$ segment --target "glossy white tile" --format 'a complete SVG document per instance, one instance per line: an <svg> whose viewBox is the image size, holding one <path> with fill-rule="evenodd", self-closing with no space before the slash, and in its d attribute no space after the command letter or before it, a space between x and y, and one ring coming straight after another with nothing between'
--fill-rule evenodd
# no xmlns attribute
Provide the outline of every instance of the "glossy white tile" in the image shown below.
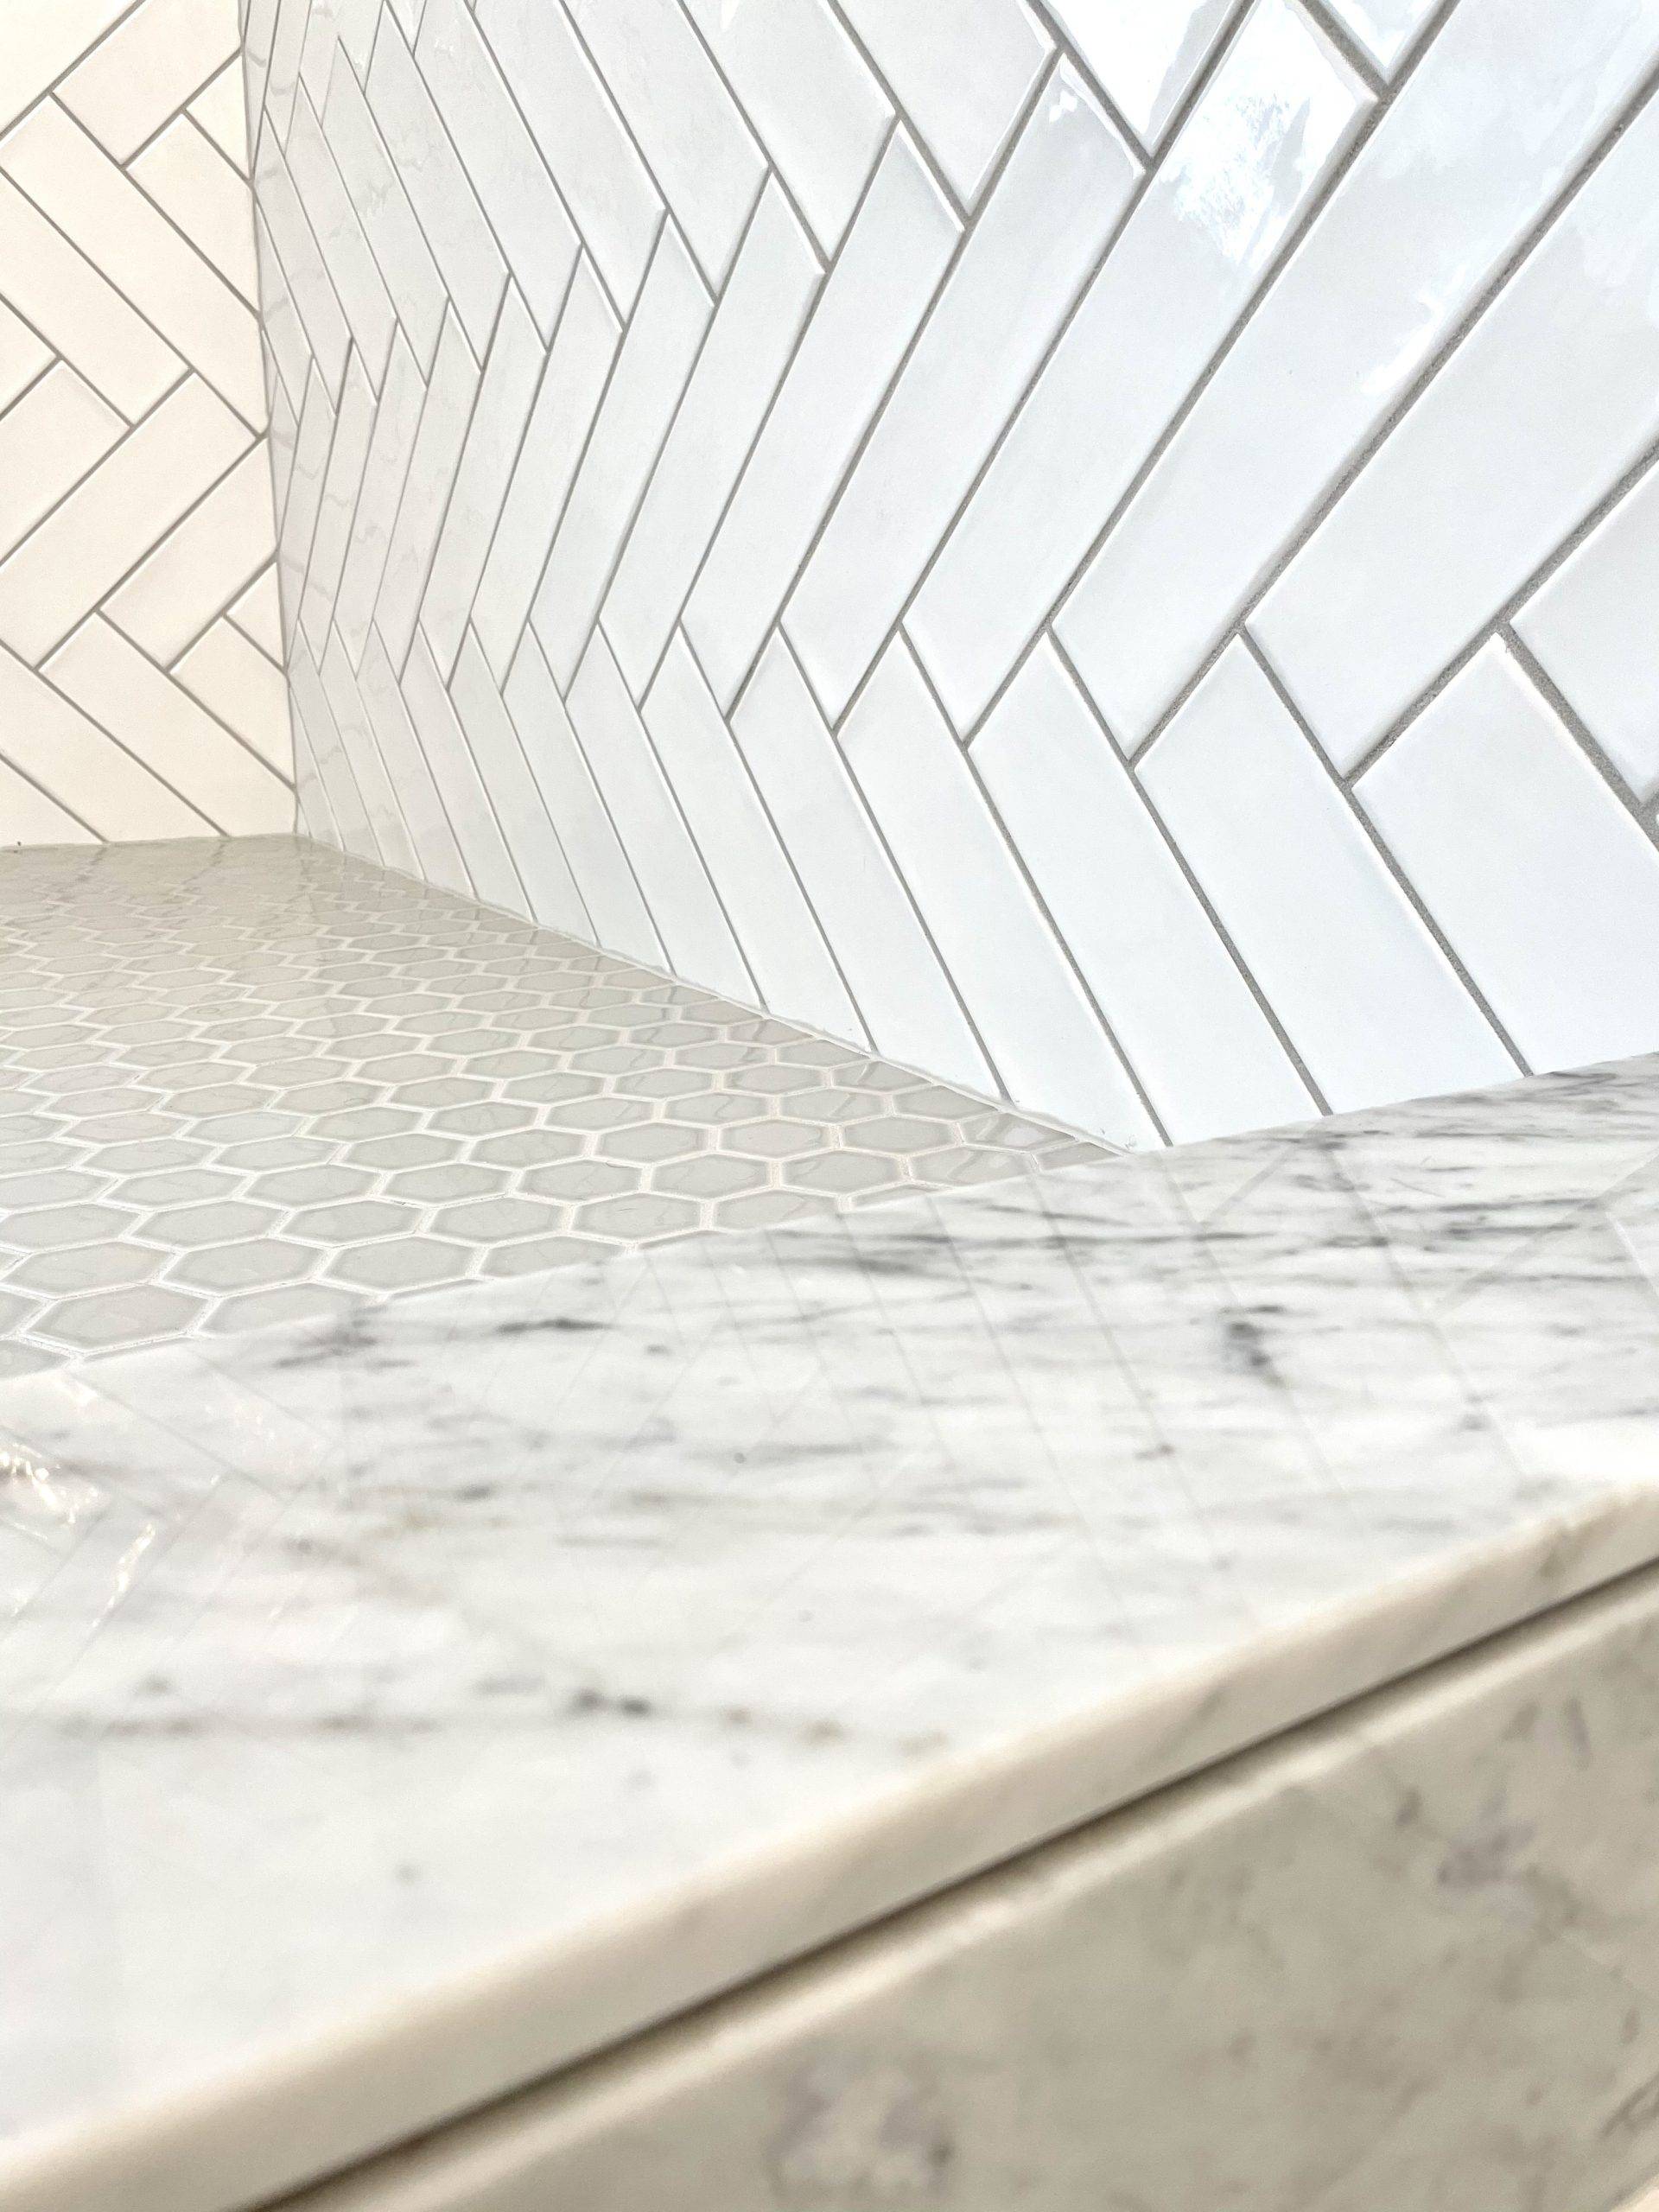
<svg viewBox="0 0 1659 2212"><path fill-rule="evenodd" d="M959 732L974 725L1072 577L1099 532L1241 314L1268 281L1281 245L1339 157L1369 103L1351 71L1294 0L1257 0L1065 329L930 571L905 625Z"/></svg>
<svg viewBox="0 0 1659 2212"><path fill-rule="evenodd" d="M1333 16L1351 33L1384 74L1392 75L1403 63L1440 8L1442 0L1326 0Z"/></svg>
<svg viewBox="0 0 1659 2212"><path fill-rule="evenodd" d="M248 182L188 114L176 118L130 164L128 172L243 299L257 308L257 277Z"/></svg>
<svg viewBox="0 0 1659 2212"><path fill-rule="evenodd" d="M37 378L21 397L0 413L0 558L10 553L62 496L88 474L125 433L124 420L67 363L59 359Z"/></svg>
<svg viewBox="0 0 1659 2212"><path fill-rule="evenodd" d="M348 367L336 420L302 589L297 600L297 620L311 643L314 658L321 659L338 600L344 565L351 546L375 420L376 395L358 354L353 354Z"/></svg>
<svg viewBox="0 0 1659 2212"><path fill-rule="evenodd" d="M591 939L593 925L577 888L559 837L499 689L474 637L468 632L461 644L449 689L451 700L536 921Z"/></svg>
<svg viewBox="0 0 1659 2212"><path fill-rule="evenodd" d="M1332 1108L1447 1090L1514 1074L1516 1064L1382 861L1312 747L1243 644L1232 645L1146 756L1138 777L1306 1065Z"/></svg>
<svg viewBox="0 0 1659 2212"><path fill-rule="evenodd" d="M1235 0L1053 0L1052 15L1142 145L1150 147L1161 139L1172 116L1214 48L1234 11Z"/></svg>
<svg viewBox="0 0 1659 2212"><path fill-rule="evenodd" d="M524 915L531 908L462 727L423 637L416 631L399 686L477 897L487 904Z"/></svg>
<svg viewBox="0 0 1659 2212"><path fill-rule="evenodd" d="M335 59L321 115L326 137L368 238L378 270L396 308L403 334L423 372L431 367L443 321L447 293L435 259L353 70L342 57ZM286 272L287 251L278 249Z"/></svg>
<svg viewBox="0 0 1659 2212"><path fill-rule="evenodd" d="M157 661L170 665L269 561L274 531L268 454L256 445L207 493L104 602L104 612L120 630Z"/></svg>
<svg viewBox="0 0 1659 2212"><path fill-rule="evenodd" d="M283 778L292 777L293 768L284 685L280 670L227 619L215 623L170 671L176 681Z"/></svg>
<svg viewBox="0 0 1659 2212"><path fill-rule="evenodd" d="M213 75L238 54L239 29L236 0L152 0L127 13L54 87L54 96L95 138L111 159L124 166Z"/></svg>
<svg viewBox="0 0 1659 2212"><path fill-rule="evenodd" d="M344 569L333 612L333 621L356 666L361 660L382 580L427 394L414 355L400 333L394 342L378 406Z"/></svg>
<svg viewBox="0 0 1659 2212"><path fill-rule="evenodd" d="M842 10L905 111L912 118L957 195L970 207L977 199L1052 52L1051 41L1023 0L954 0L948 8L931 0L842 0Z"/></svg>
<svg viewBox="0 0 1659 2212"><path fill-rule="evenodd" d="M1127 204L1137 172L1126 146L1081 79L1065 65L1051 78L982 218L972 231L785 611L784 626L824 710L837 720L880 650Z"/></svg>
<svg viewBox="0 0 1659 2212"><path fill-rule="evenodd" d="M5 296L48 348L77 369L129 422L137 421L158 402L185 372L186 363L129 304L90 261L0 172L0 264L5 267Z"/></svg>
<svg viewBox="0 0 1659 2212"><path fill-rule="evenodd" d="M383 378L397 322L395 308L352 199L308 96L298 94L284 149L289 173L359 351L377 385Z"/></svg>
<svg viewBox="0 0 1659 2212"><path fill-rule="evenodd" d="M1546 1070L1643 1051L1659 1029L1659 967L1646 953L1659 938L1659 853L1500 642L1491 644L1460 673L1359 780L1358 794L1382 836L1531 1066Z"/></svg>
<svg viewBox="0 0 1659 2212"><path fill-rule="evenodd" d="M397 518L391 530L374 611L374 621L393 663L401 667L416 631L419 609L477 399L480 372L458 320L447 320L410 451Z"/></svg>
<svg viewBox="0 0 1659 2212"><path fill-rule="evenodd" d="M469 894L474 887L428 760L378 633L371 629L358 673L361 700L366 710L386 783L419 861L422 877L442 888Z"/></svg>
<svg viewBox="0 0 1659 2212"><path fill-rule="evenodd" d="M208 819L179 796L58 690L0 645L0 722L8 760L49 798L57 799L97 836L105 838L209 836L214 830Z"/></svg>

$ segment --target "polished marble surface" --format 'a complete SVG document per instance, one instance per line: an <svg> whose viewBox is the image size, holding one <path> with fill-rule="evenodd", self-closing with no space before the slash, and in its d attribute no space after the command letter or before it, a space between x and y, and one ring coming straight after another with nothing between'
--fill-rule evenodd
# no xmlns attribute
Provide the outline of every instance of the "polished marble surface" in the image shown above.
<svg viewBox="0 0 1659 2212"><path fill-rule="evenodd" d="M411 2132L1659 1552L1659 1063L1647 1061L1014 1183L358 1311L339 1320L181 1344L25 1377L0 1391L8 1603L0 1838L7 1984L0 2002L0 2194L9 2207L188 2212L251 2200Z"/></svg>
<svg viewBox="0 0 1659 2212"><path fill-rule="evenodd" d="M1059 1130L529 924L292 836L0 852L0 1378L124 1346L327 1317L446 1284L531 1273L710 1229L750 1229L1021 1172L1027 1162L1098 1155Z"/></svg>

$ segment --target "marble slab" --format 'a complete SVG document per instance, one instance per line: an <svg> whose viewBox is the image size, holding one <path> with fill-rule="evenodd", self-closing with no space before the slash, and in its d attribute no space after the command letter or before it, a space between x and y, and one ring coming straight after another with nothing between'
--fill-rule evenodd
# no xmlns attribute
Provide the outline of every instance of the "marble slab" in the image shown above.
<svg viewBox="0 0 1659 2212"><path fill-rule="evenodd" d="M590 1267L361 1310L336 1321L164 1347L23 1378L0 1392L5 1591L0 1784L0 2200L12 2212L219 2212L278 2193L494 2096L1659 1554L1659 1061L1648 1060L1175 1153L1086 1166L754 1237L707 1237Z"/></svg>

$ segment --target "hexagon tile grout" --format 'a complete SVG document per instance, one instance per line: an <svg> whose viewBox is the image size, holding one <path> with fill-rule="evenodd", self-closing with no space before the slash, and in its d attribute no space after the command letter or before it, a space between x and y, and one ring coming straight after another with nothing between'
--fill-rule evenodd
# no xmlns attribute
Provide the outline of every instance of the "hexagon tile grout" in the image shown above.
<svg viewBox="0 0 1659 2212"><path fill-rule="evenodd" d="M329 1313L470 1279L533 1272L706 1230L749 1230L1101 1154L1104 1148L688 984L299 838L26 849L0 860L0 1378L75 1357Z"/></svg>

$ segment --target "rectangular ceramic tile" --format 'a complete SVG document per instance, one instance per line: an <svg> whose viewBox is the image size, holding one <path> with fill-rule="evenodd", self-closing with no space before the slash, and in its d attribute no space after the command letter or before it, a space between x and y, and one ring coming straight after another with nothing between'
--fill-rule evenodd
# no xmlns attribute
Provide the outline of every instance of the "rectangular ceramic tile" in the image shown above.
<svg viewBox="0 0 1659 2212"><path fill-rule="evenodd" d="M1007 143L1052 51L1050 41L1022 0L959 0L946 9L933 0L842 0L843 11L960 200L972 206Z"/></svg>
<svg viewBox="0 0 1659 2212"><path fill-rule="evenodd" d="M105 611L118 629L157 662L171 664L269 560L274 534L268 456L256 446L219 482L105 602Z"/></svg>
<svg viewBox="0 0 1659 2212"><path fill-rule="evenodd" d="M334 610L334 620L355 665L360 663L383 577L425 399L425 387L412 354L401 333L397 336L380 394L346 563Z"/></svg>
<svg viewBox="0 0 1659 2212"><path fill-rule="evenodd" d="M795 663L780 639L769 645L733 719L734 733L773 822L777 824L867 1027L881 1052L976 1089L991 1090L995 1083L891 858L878 835Z"/></svg>
<svg viewBox="0 0 1659 2212"><path fill-rule="evenodd" d="M729 0L689 0L689 11L825 254L834 254L846 232L893 119L880 86L825 0L798 0L791 7L731 7Z"/></svg>
<svg viewBox="0 0 1659 2212"><path fill-rule="evenodd" d="M653 965L664 964L664 950L532 632L529 632L518 656L503 694L533 775L545 800L600 946Z"/></svg>
<svg viewBox="0 0 1659 2212"><path fill-rule="evenodd" d="M80 372L93 390L132 423L150 410L186 372L186 362L128 304L101 274L5 177L0 174L0 261L7 300L48 345Z"/></svg>
<svg viewBox="0 0 1659 2212"><path fill-rule="evenodd" d="M247 181L187 115L169 124L129 166L129 173L240 296L257 307L257 277Z"/></svg>
<svg viewBox="0 0 1659 2212"><path fill-rule="evenodd" d="M339 391L353 334L289 170L273 137L263 137L256 161L255 183L259 215L298 322L300 335L331 391ZM264 287L267 326L270 319L270 287Z"/></svg>
<svg viewBox="0 0 1659 2212"><path fill-rule="evenodd" d="M713 886L604 639L595 636L569 694L569 715L593 776L626 849L675 974L751 1001L755 988Z"/></svg>
<svg viewBox="0 0 1659 2212"><path fill-rule="evenodd" d="M1332 15L1354 37L1383 73L1390 76L1399 68L1440 5L1440 0L1325 0Z"/></svg>
<svg viewBox="0 0 1659 2212"><path fill-rule="evenodd" d="M540 789L530 768L517 732L475 639L469 631L461 645L450 690L451 699L536 920L590 938L593 928Z"/></svg>
<svg viewBox="0 0 1659 2212"><path fill-rule="evenodd" d="M630 524L675 413L710 319L712 303L672 224L666 226L636 313L624 334L615 368L552 545L531 616L556 682L568 687L580 660Z"/></svg>
<svg viewBox="0 0 1659 2212"><path fill-rule="evenodd" d="M970 755L1012 841L1170 1137L1179 1142L1302 1119L1313 1110L1310 1096L1127 770L1050 646L1039 646L986 721Z"/></svg>
<svg viewBox="0 0 1659 2212"><path fill-rule="evenodd" d="M270 37L270 62L264 76L262 118L258 126L258 137L286 138L299 82L299 72L313 0L279 0Z"/></svg>
<svg viewBox="0 0 1659 2212"><path fill-rule="evenodd" d="M487 343L505 282L505 265L474 193L413 60L388 15L383 15L366 85L368 102L441 273L453 308L476 353L481 353Z"/></svg>
<svg viewBox="0 0 1659 2212"><path fill-rule="evenodd" d="M1516 615L1515 627L1638 797L1648 798L1659 785L1659 626L1637 613L1648 604L1659 568L1659 467L1652 467Z"/></svg>
<svg viewBox="0 0 1659 2212"><path fill-rule="evenodd" d="M861 1036L862 1027L823 938L734 740L683 639L671 645L642 710L655 748L712 879L721 887L732 926L768 1008L842 1037Z"/></svg>
<svg viewBox="0 0 1659 2212"><path fill-rule="evenodd" d="M336 632L331 635L316 673L340 744L349 760L358 795L375 845L385 866L412 874L423 874L423 858L410 834L403 804L404 794L395 790L382 758L363 692ZM457 879L465 880L457 862Z"/></svg>
<svg viewBox="0 0 1659 2212"><path fill-rule="evenodd" d="M188 112L228 162L246 178L250 171L250 156L246 118L245 76L240 54L226 64L190 103ZM320 86L317 96L319 104L323 93Z"/></svg>
<svg viewBox="0 0 1659 2212"><path fill-rule="evenodd" d="M842 750L995 1067L1013 1096L1044 1097L1052 1111L1082 1129L1127 1145L1156 1141L1156 1134L1109 1039L1021 874L967 763L902 643L884 657L842 734Z"/></svg>
<svg viewBox="0 0 1659 2212"><path fill-rule="evenodd" d="M175 678L285 779L293 772L286 690L280 671L230 622L222 620L213 626L172 671Z"/></svg>
<svg viewBox="0 0 1659 2212"><path fill-rule="evenodd" d="M1083 83L1065 67L1056 73L951 274L785 610L785 626L823 709L835 721L872 664L963 496L967 493L1128 199L1137 174L1125 146ZM918 14L908 1L894 15L909 22Z"/></svg>
<svg viewBox="0 0 1659 2212"><path fill-rule="evenodd" d="M95 467L126 432L124 422L66 363L59 362L0 416L0 559L9 553L67 493Z"/></svg>
<svg viewBox="0 0 1659 2212"><path fill-rule="evenodd" d="M459 0L428 0L415 55L517 283L543 338L550 334L575 269L578 238L536 144L468 9Z"/></svg>
<svg viewBox="0 0 1659 2212"><path fill-rule="evenodd" d="M74 817L0 758L0 847L97 842L94 834Z"/></svg>
<svg viewBox="0 0 1659 2212"><path fill-rule="evenodd" d="M400 686L424 757L429 766L477 896L485 902L521 913L527 911L527 901L464 733L423 639L416 632Z"/></svg>
<svg viewBox="0 0 1659 2212"><path fill-rule="evenodd" d="M637 700L650 681L787 365L817 289L820 271L812 248L775 181L766 190L722 295L603 606L602 622L616 661Z"/></svg>
<svg viewBox="0 0 1659 2212"><path fill-rule="evenodd" d="M1650 1050L1659 1033L1659 963L1649 956L1659 938L1659 850L1626 810L1500 643L1489 645L1361 778L1358 794L1385 842L1531 1066L1548 1071Z"/></svg>
<svg viewBox="0 0 1659 2212"><path fill-rule="evenodd" d="M315 770L327 796L329 812L340 848L361 858L378 862L383 858L343 741L305 642L302 637L290 650L288 671L297 728L303 728Z"/></svg>
<svg viewBox="0 0 1659 2212"><path fill-rule="evenodd" d="M1257 0L1066 329L938 556L906 620L906 627L959 731L976 721L1049 611L1240 314L1267 280L1281 244L1342 152L1367 105L1361 85L1294 0Z"/></svg>
<svg viewBox="0 0 1659 2212"><path fill-rule="evenodd" d="M226 612L238 628L272 659L279 662L283 652L283 635L279 592L275 565L268 565Z"/></svg>
<svg viewBox="0 0 1659 2212"><path fill-rule="evenodd" d="M4 301L0 299L0 412L9 408L54 363L54 353Z"/></svg>
<svg viewBox="0 0 1659 2212"><path fill-rule="evenodd" d="M1317 754L1243 645L1233 645L1147 755L1139 774L1160 817L1307 1067L1333 1109L1499 1081L1515 1073L1513 1061L1370 842Z"/></svg>
<svg viewBox="0 0 1659 2212"><path fill-rule="evenodd" d="M0 166L72 241L117 275L121 289L143 315L252 427L263 427L265 408L254 313L63 110L48 102L35 111L0 147Z"/></svg>
<svg viewBox="0 0 1659 2212"><path fill-rule="evenodd" d="M383 378L396 324L395 308L355 207L308 98L302 92L297 97L285 147L288 169L360 354L376 384Z"/></svg>
<svg viewBox="0 0 1659 2212"><path fill-rule="evenodd" d="M297 417L315 358L270 229L257 207L254 226L257 261L260 270L261 348L266 372L272 435L278 433L284 409L290 418L289 431Z"/></svg>
<svg viewBox="0 0 1659 2212"><path fill-rule="evenodd" d="M959 239L960 228L903 130L896 131L823 292L687 605L686 630L721 706L728 708L763 643L835 492L932 298Z"/></svg>
<svg viewBox="0 0 1659 2212"><path fill-rule="evenodd" d="M321 658L331 626L344 567L353 537L355 519L373 429L376 396L359 355L353 354L340 397L302 594L297 605L297 620L311 643L314 658Z"/></svg>
<svg viewBox="0 0 1659 2212"><path fill-rule="evenodd" d="M420 622L442 671L452 671L520 451L543 365L543 352L536 325L515 286L509 288L480 386L478 397L421 607Z"/></svg>
<svg viewBox="0 0 1659 2212"><path fill-rule="evenodd" d="M1620 111L1659 45L1659 0L1603 0L1541 14L1530 0L1464 0L1361 151L1258 311L1222 363L1059 617L1058 633L1115 730L1134 744L1147 734L1256 589L1271 564Z"/></svg>
<svg viewBox="0 0 1659 2212"><path fill-rule="evenodd" d="M378 633L371 632L359 670L359 682L384 771L417 855L423 880L446 889L470 894L472 882L428 761Z"/></svg>
<svg viewBox="0 0 1659 2212"><path fill-rule="evenodd" d="M169 837L210 836L213 826L113 741L80 710L0 645L0 730L5 731L4 750L11 764L50 798L62 792L64 804L99 838Z"/></svg>
<svg viewBox="0 0 1659 2212"><path fill-rule="evenodd" d="M1128 124L1147 147L1160 140L1173 115L1234 13L1235 0L1052 0L1052 13Z"/></svg>
<svg viewBox="0 0 1659 2212"><path fill-rule="evenodd" d="M542 0L477 0L476 16L614 304L626 315L632 309L649 267L664 210L648 171L561 7L547 7Z"/></svg>
<svg viewBox="0 0 1659 2212"><path fill-rule="evenodd" d="M446 296L443 281L391 156L348 64L337 56L322 113L324 132L369 242L373 258L423 373L430 366L442 325Z"/></svg>
<svg viewBox="0 0 1659 2212"><path fill-rule="evenodd" d="M14 2L0 16L0 130L6 128L65 74L116 25L131 5L131 0L22 0L21 6Z"/></svg>
<svg viewBox="0 0 1659 2212"><path fill-rule="evenodd" d="M621 330L591 265L585 258L579 265L555 338L472 608L473 626L499 680L504 679L519 643L548 555L614 361Z"/></svg>
<svg viewBox="0 0 1659 2212"><path fill-rule="evenodd" d="M622 10L608 0L563 1L712 289L723 284L766 173L765 160L740 110L698 39L681 0L632 0Z"/></svg>
<svg viewBox="0 0 1659 2212"><path fill-rule="evenodd" d="M58 85L57 96L116 162L124 163L238 52L239 29L236 0L143 0Z"/></svg>
<svg viewBox="0 0 1659 2212"><path fill-rule="evenodd" d="M54 655L46 672L69 697L173 790L188 794L191 804L225 835L259 835L289 831L293 826L293 791L257 755L242 744L107 623L94 616Z"/></svg>
<svg viewBox="0 0 1659 2212"><path fill-rule="evenodd" d="M480 375L460 324L453 316L446 323L409 460L403 495L391 536L375 610L375 623L395 664L401 666L413 635L436 543L469 427Z"/></svg>
<svg viewBox="0 0 1659 2212"><path fill-rule="evenodd" d="M0 566L0 640L27 660L37 662L60 643L90 606L103 597L152 546L162 531L181 518L232 464L251 442L247 428L201 381L191 378L166 399Z"/></svg>
<svg viewBox="0 0 1659 2212"><path fill-rule="evenodd" d="M314 371L308 384L296 435L290 479L278 535L277 550L280 583L285 604L297 618L321 507L335 424L335 412L322 378Z"/></svg>
<svg viewBox="0 0 1659 2212"><path fill-rule="evenodd" d="M1659 105L1637 118L1266 599L1251 624L1338 766L1351 767L1484 626L1659 433Z"/></svg>

